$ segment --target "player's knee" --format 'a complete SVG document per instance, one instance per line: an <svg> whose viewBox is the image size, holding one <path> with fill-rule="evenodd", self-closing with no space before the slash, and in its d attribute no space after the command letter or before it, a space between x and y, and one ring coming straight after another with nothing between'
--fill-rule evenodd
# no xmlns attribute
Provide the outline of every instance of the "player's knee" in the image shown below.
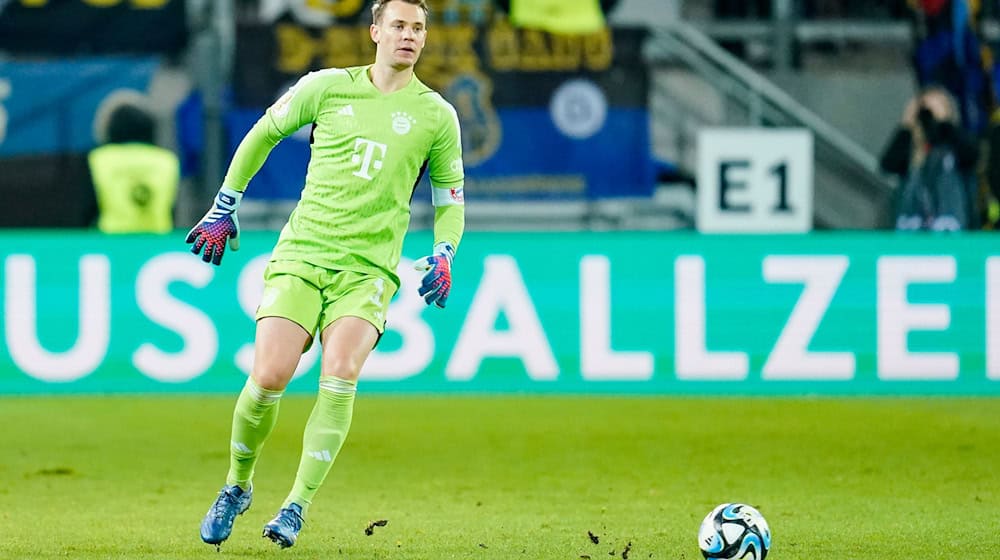
<svg viewBox="0 0 1000 560"><path fill-rule="evenodd" d="M323 360L322 367L321 376L326 377L332 376L351 381L356 381L360 374L362 362L349 356L328 356Z"/></svg>
<svg viewBox="0 0 1000 560"><path fill-rule="evenodd" d="M255 365L252 374L255 383L260 387L267 390L278 391L284 390L294 373L294 366L289 370L288 368L270 367L264 364L260 365Z"/></svg>

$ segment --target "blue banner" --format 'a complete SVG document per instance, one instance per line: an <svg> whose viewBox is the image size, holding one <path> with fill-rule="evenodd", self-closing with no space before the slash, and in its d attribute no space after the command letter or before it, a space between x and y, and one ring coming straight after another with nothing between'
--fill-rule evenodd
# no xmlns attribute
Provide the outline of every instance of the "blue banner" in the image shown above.
<svg viewBox="0 0 1000 560"><path fill-rule="evenodd" d="M158 59L152 57L124 58L101 58L22 62L0 62L0 114L6 113L6 127L0 126L0 157L87 152L95 145L94 120L100 106L106 99L123 91L145 92L159 64Z"/></svg>

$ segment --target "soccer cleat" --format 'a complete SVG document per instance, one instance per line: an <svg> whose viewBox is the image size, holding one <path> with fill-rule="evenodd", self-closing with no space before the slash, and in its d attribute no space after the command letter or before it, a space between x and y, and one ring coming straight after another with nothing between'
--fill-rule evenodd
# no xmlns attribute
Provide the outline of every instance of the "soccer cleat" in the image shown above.
<svg viewBox="0 0 1000 560"><path fill-rule="evenodd" d="M266 524L263 530L263 536L268 538L282 548L287 548L294 545L303 523L302 508L298 504L292 503L287 507L281 509L275 517L270 522Z"/></svg>
<svg viewBox="0 0 1000 560"><path fill-rule="evenodd" d="M245 512L250 506L252 499L252 486L245 491L237 485L226 485L222 489L202 521L200 530L203 541L209 544L219 545L230 536L235 518Z"/></svg>

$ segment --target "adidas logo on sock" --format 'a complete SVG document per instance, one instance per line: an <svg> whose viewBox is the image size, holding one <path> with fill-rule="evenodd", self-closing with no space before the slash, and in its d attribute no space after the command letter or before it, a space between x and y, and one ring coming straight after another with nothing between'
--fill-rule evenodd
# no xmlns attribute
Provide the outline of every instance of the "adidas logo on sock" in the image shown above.
<svg viewBox="0 0 1000 560"><path fill-rule="evenodd" d="M233 449L239 452L244 453L251 453L252 450L246 445L244 443L240 442L233 441L232 444Z"/></svg>
<svg viewBox="0 0 1000 560"><path fill-rule="evenodd" d="M332 462L332 457L328 450L324 450L314 451L308 451L307 454L311 457L319 461L326 462Z"/></svg>

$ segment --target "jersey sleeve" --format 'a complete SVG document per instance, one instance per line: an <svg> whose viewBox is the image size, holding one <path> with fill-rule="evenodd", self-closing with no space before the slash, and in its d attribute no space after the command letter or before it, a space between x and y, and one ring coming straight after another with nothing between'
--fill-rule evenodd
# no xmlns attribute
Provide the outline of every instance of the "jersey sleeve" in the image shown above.
<svg viewBox="0 0 1000 560"><path fill-rule="evenodd" d="M240 142L233 156L223 182L223 186L240 192L245 191L250 181L263 165L269 154L278 142L284 137L275 127L266 115L260 118Z"/></svg>
<svg viewBox="0 0 1000 560"><path fill-rule="evenodd" d="M339 69L328 69L308 73L300 79L272 105L267 109L266 114L272 123L283 137L291 135L303 126L316 120L325 91L330 85L330 75L346 72Z"/></svg>
<svg viewBox="0 0 1000 560"><path fill-rule="evenodd" d="M461 135L458 117L454 108L442 98L435 94L442 107L440 127L436 136L429 155L429 177L431 182L433 206L438 207L454 205L464 205L464 168L462 158L462 150Z"/></svg>

